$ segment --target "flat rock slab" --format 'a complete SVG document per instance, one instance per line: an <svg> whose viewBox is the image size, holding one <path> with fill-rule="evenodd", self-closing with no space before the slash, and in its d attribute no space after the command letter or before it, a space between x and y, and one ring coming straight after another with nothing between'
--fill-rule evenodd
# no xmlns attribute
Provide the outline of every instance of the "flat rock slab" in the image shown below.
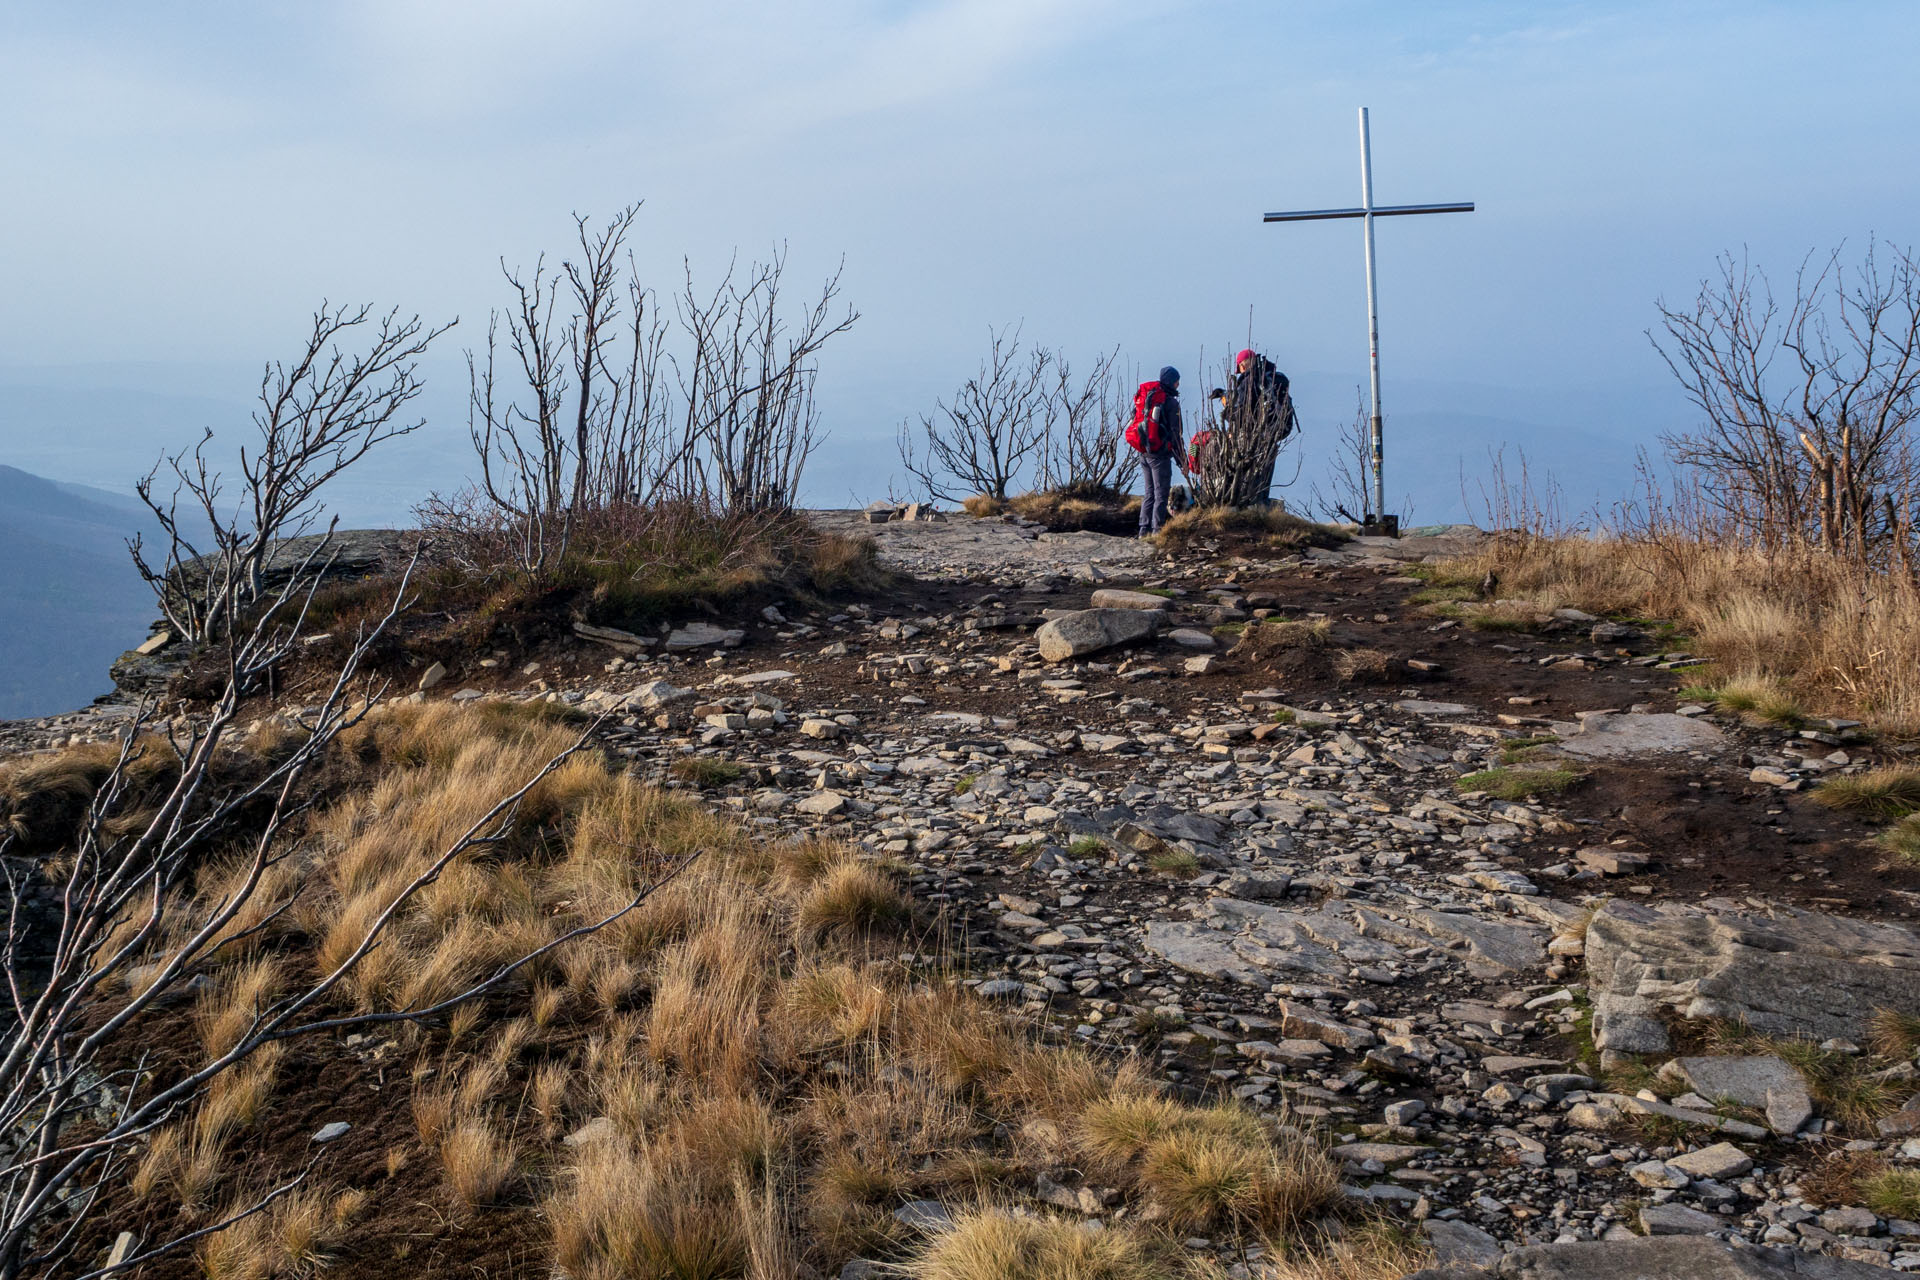
<svg viewBox="0 0 1920 1280"><path fill-rule="evenodd" d="M1897 1273L1873 1265L1795 1251L1739 1246L1704 1235L1659 1235L1632 1239L1521 1247L1508 1253L1496 1263L1484 1268L1453 1266L1414 1273L1405 1280L1888 1280Z"/></svg>
<svg viewBox="0 0 1920 1280"><path fill-rule="evenodd" d="M1554 723L1554 730L1561 738L1558 748L1574 756L1597 759L1616 758L1675 752L1716 751L1727 743L1726 735L1717 727L1698 719L1667 713L1648 714L1616 714L1585 716L1580 723Z"/></svg>
<svg viewBox="0 0 1920 1280"><path fill-rule="evenodd" d="M1394 703L1397 709L1416 715L1427 716L1452 716L1474 714L1475 708L1459 703L1418 699L1405 699Z"/></svg>
<svg viewBox="0 0 1920 1280"><path fill-rule="evenodd" d="M1865 1042L1874 1011L1884 1009L1920 1016L1920 930L1897 924L1871 922L1784 908L1768 915L1719 912L1678 904L1651 906L1614 900L1596 912L1586 934L1586 956L1595 1008L1594 1034L1599 1047L1628 1052L1658 1052L1669 1047L1658 1017L1665 1011L1689 1019L1719 1018L1744 1022L1762 1034Z"/></svg>
<svg viewBox="0 0 1920 1280"><path fill-rule="evenodd" d="M1678 1058L1670 1066L1702 1097L1716 1101L1727 1098L1743 1106L1765 1110L1770 1128L1783 1137L1792 1135L1812 1117L1813 1109L1806 1082L1800 1072L1784 1059L1770 1055Z"/></svg>
<svg viewBox="0 0 1920 1280"><path fill-rule="evenodd" d="M720 627L706 622L694 622L670 632L664 647L669 651L677 651L713 645L732 647L739 645L744 638L744 631Z"/></svg>
<svg viewBox="0 0 1920 1280"><path fill-rule="evenodd" d="M1228 896L1207 900L1200 921L1158 920L1148 922L1144 940L1147 949L1175 966L1202 976L1265 986L1284 974L1321 979L1348 980L1357 968L1389 966L1402 960L1407 947L1433 948L1434 943L1466 943L1462 950L1447 948L1439 953L1477 976L1506 977L1545 959L1545 929L1448 912L1408 910L1402 924L1370 909L1336 901L1306 912Z"/></svg>

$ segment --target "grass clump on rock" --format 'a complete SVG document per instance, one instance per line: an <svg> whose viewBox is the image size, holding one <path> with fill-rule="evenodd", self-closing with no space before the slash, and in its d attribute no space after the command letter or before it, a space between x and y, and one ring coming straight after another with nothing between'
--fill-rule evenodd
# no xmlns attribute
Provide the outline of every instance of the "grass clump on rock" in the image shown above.
<svg viewBox="0 0 1920 1280"><path fill-rule="evenodd" d="M1502 766L1465 775L1456 781L1456 788L1464 793L1481 792L1502 800L1517 801L1534 796L1560 794L1580 782L1585 775L1574 769L1515 766Z"/></svg>
<svg viewBox="0 0 1920 1280"><path fill-rule="evenodd" d="M1346 542L1350 536L1338 527L1312 522L1292 514L1276 505L1244 508L1218 506L1190 508L1171 517L1156 536L1163 546L1178 549L1203 538L1227 538L1251 540L1270 550L1302 550L1308 547L1334 548Z"/></svg>

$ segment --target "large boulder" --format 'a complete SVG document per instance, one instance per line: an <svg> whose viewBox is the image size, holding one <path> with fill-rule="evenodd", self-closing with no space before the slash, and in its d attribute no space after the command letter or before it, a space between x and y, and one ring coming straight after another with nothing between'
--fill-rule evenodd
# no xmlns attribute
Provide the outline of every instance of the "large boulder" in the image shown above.
<svg viewBox="0 0 1920 1280"><path fill-rule="evenodd" d="M1165 611L1169 605L1168 598L1152 593L1120 589L1106 588L1093 591L1090 602L1092 608L1105 609L1129 609L1147 611Z"/></svg>
<svg viewBox="0 0 1920 1280"><path fill-rule="evenodd" d="M1456 1265L1419 1271L1404 1280L1889 1280L1896 1272L1868 1264L1795 1251L1741 1246L1703 1235L1666 1235L1626 1239L1521 1247L1487 1267Z"/></svg>
<svg viewBox="0 0 1920 1280"><path fill-rule="evenodd" d="M1862 921L1786 908L1763 917L1675 904L1652 906L1612 901L1595 914L1587 930L1585 950L1595 1008L1594 1034L1597 1047L1627 1052L1658 1052L1669 1048L1659 1017L1663 1012L1690 1019L1719 1018L1744 1021L1758 1031L1779 1036L1865 1041L1874 1012L1887 1009L1920 1016L1920 932L1903 925Z"/></svg>
<svg viewBox="0 0 1920 1280"><path fill-rule="evenodd" d="M1161 616L1156 612L1128 609L1087 609L1066 614L1044 624L1036 633L1041 655L1048 662L1059 662L1123 645L1142 641L1154 636Z"/></svg>

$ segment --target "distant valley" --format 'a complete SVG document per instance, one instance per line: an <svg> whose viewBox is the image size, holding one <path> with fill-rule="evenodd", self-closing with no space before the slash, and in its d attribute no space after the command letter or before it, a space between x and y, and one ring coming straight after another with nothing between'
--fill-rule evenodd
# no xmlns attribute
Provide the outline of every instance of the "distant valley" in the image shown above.
<svg viewBox="0 0 1920 1280"><path fill-rule="evenodd" d="M153 597L133 567L125 542L138 531L153 536L152 520L135 499L84 486L54 482L7 465L0 465L0 658L0 720L51 714L82 706L112 688L107 668L120 653L142 642L156 613Z"/></svg>

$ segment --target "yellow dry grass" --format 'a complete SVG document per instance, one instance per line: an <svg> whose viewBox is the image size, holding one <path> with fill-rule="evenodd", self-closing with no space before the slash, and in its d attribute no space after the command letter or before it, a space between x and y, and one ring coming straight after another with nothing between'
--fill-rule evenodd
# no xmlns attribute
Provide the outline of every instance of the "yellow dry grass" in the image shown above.
<svg viewBox="0 0 1920 1280"><path fill-rule="evenodd" d="M1154 1241L1128 1226L1093 1232L1080 1223L1057 1218L1024 1217L991 1208L964 1216L952 1231L941 1233L922 1247L910 1270L920 1280L1160 1280L1178 1273L1163 1241Z"/></svg>
<svg viewBox="0 0 1920 1280"><path fill-rule="evenodd" d="M1681 538L1514 537L1491 540L1481 551L1445 566L1443 580L1477 585L1489 570L1497 573L1501 597L1524 599L1544 610L1571 606L1597 613L1671 620L1692 637L1693 650L1712 660L1718 679L1764 681L1816 712L1858 718L1900 736L1920 732L1920 586L1896 576L1877 574L1817 552L1767 553Z"/></svg>
<svg viewBox="0 0 1920 1280"><path fill-rule="evenodd" d="M380 1011L443 1001L514 954L616 909L692 851L703 858L619 926L573 942L490 996L463 1001L393 1041L411 1056L380 1069L411 1103L375 1140L392 1177L411 1167L432 1171L447 1230L470 1229L477 1211L539 1213L557 1265L580 1280L833 1274L852 1256L906 1257L918 1240L892 1215L904 1198L933 1197L977 1225L923 1274L1133 1277L1180 1255L1179 1231L1256 1240L1325 1214L1338 1193L1327 1156L1262 1115L1166 1097L1140 1060L1106 1060L1074 1045L1049 1045L907 949L938 946L939 921L920 918L893 872L839 844L757 847L741 829L681 797L645 788L599 755L582 751L552 773L474 849L396 911L393 931L352 969L335 1005ZM418 705L375 711L344 745L357 783L314 812L280 892L285 916L218 963L191 1021L209 1053L234 1042L273 994L344 965L405 885L572 740L570 730L536 713ZM155 1133L133 1179L134 1190L204 1214L237 1197L235 1171L260 1172L243 1144L274 1096L277 1050L217 1084L188 1120ZM199 1262L210 1276L291 1275L321 1265L335 1227L328 1201L304 1196L202 1245ZM1082 1169L1137 1220L1152 1205L1154 1222L1098 1239L1040 1224L1009 1227L985 1208L1060 1168ZM206 902L238 874L231 863L210 866L195 892Z"/></svg>

